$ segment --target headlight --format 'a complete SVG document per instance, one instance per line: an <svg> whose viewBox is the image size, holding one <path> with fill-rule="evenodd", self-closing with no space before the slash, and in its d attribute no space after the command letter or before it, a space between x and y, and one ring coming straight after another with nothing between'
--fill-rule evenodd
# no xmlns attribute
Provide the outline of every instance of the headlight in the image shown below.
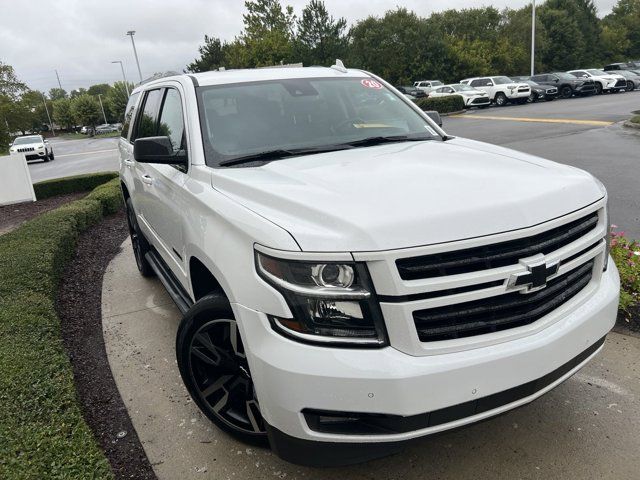
<svg viewBox="0 0 640 480"><path fill-rule="evenodd" d="M256 267L259 275L283 295L293 315L293 318L270 317L271 326L281 334L298 341L317 344L341 346L380 347L387 345L387 338L381 313L365 264L352 262L315 262L280 259L255 251Z"/></svg>

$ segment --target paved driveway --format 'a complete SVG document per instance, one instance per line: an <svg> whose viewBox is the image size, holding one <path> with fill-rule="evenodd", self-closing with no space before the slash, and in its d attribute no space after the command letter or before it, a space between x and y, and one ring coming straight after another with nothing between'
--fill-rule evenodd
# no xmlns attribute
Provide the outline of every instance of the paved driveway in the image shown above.
<svg viewBox="0 0 640 480"><path fill-rule="evenodd" d="M455 431L421 439L408 445L405 453L353 467L330 469L303 468L281 461L267 450L247 447L218 430L197 410L182 384L176 365L174 349L179 313L157 279L143 279L137 272L129 241L125 241L122 252L109 264L103 283L103 328L109 361L116 382L149 459L160 480L189 479L404 479L595 479L638 480L640 472L640 339L611 333L603 351L584 369L551 392L530 404L499 417Z"/></svg>

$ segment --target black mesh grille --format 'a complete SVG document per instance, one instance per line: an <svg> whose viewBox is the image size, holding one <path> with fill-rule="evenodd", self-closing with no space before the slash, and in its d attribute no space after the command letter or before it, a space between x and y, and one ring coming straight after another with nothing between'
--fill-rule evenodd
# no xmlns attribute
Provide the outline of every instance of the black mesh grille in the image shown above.
<svg viewBox="0 0 640 480"><path fill-rule="evenodd" d="M398 259L396 263L401 279L408 280L430 278L477 271L517 264L519 259L529 257L540 253L548 254L578 239L596 227L598 220L597 211L582 218L534 236L484 246L417 257Z"/></svg>
<svg viewBox="0 0 640 480"><path fill-rule="evenodd" d="M420 340L425 342L445 340L473 336L531 324L556 309L579 293L591 280L594 261L592 260L583 265L548 282L547 287L534 293L526 294L515 292L447 306L415 311L413 315L415 324Z"/></svg>

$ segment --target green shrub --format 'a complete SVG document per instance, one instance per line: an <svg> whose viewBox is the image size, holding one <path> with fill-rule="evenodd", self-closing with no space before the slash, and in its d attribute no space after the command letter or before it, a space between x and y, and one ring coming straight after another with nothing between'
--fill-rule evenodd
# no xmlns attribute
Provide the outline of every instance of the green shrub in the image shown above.
<svg viewBox="0 0 640 480"><path fill-rule="evenodd" d="M91 190L118 176L117 172L103 172L99 173L80 175L51 180L35 183L34 188L37 200L48 198L53 196Z"/></svg>
<svg viewBox="0 0 640 480"><path fill-rule="evenodd" d="M620 300L620 309L627 315L631 315L631 309L640 305L640 242L629 240L624 236L624 232L614 231L614 225L612 229L611 250L611 255L617 267L620 274L621 285Z"/></svg>
<svg viewBox="0 0 640 480"><path fill-rule="evenodd" d="M640 115L633 116L630 120L631 123L640 124Z"/></svg>
<svg viewBox="0 0 640 480"><path fill-rule="evenodd" d="M423 110L434 110L442 114L460 111L465 109L464 99L459 95L449 95L451 96L439 97L432 97L420 98L416 100L416 104Z"/></svg>
<svg viewBox="0 0 640 480"><path fill-rule="evenodd" d="M0 237L0 440L0 479L43 478L111 479L113 475L105 457L84 420L77 401L72 368L61 341L59 320L55 308L55 299L58 283L66 265L73 255L79 233L100 221L104 215L115 212L122 204L119 180L113 179L94 190L82 199L36 217L17 229ZM91 181L86 178L79 183L85 187Z"/></svg>

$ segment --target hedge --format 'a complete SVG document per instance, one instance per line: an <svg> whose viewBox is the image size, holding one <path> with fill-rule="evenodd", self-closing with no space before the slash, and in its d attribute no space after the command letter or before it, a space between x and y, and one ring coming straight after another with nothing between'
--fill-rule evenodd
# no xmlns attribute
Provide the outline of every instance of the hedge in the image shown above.
<svg viewBox="0 0 640 480"><path fill-rule="evenodd" d="M107 182L118 176L117 172L100 172L100 173L80 175L39 182L34 184L34 189L37 199L43 199L59 195L92 190L98 186Z"/></svg>
<svg viewBox="0 0 640 480"><path fill-rule="evenodd" d="M439 97L424 97L416 100L416 104L423 110L435 110L441 114L455 112L464 110L465 106L463 98L459 95L449 95L451 96Z"/></svg>
<svg viewBox="0 0 640 480"><path fill-rule="evenodd" d="M640 115L633 116L630 120L631 123L640 124Z"/></svg>
<svg viewBox="0 0 640 480"><path fill-rule="evenodd" d="M84 198L34 218L19 228L0 237L0 479L44 478L113 479L108 462L84 420L75 392L72 367L62 344L59 321L55 308L57 286L66 265L73 256L78 235L85 229L121 208L122 199L118 178L96 188ZM68 192L72 184L80 189L104 180L106 173L63 182L55 182L58 186L45 191Z"/></svg>

